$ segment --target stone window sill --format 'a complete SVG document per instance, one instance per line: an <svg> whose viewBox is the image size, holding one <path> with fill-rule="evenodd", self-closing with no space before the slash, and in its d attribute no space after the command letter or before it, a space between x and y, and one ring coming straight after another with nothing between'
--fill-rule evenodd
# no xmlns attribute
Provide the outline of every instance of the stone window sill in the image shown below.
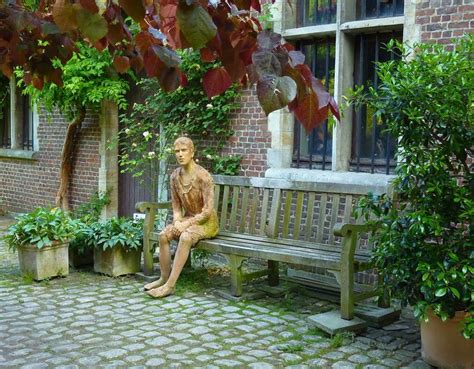
<svg viewBox="0 0 474 369"><path fill-rule="evenodd" d="M34 161L38 159L36 157L37 151L18 150L14 149L0 149L0 159L19 159L21 160Z"/></svg>
<svg viewBox="0 0 474 369"><path fill-rule="evenodd" d="M266 178L284 179L292 181L315 182L323 183L346 184L365 188L367 192L370 192L378 194L385 193L390 193L392 190L391 182L395 177L394 175L376 174L340 171L328 171L291 168L270 168L265 173Z"/></svg>

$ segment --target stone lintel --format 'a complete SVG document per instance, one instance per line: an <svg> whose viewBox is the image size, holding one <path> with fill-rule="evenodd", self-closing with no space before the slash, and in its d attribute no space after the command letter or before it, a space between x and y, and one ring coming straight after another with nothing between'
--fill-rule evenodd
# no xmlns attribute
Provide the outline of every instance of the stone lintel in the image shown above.
<svg viewBox="0 0 474 369"><path fill-rule="evenodd" d="M331 24L304 27L288 29L283 31L282 36L286 39L290 40L292 39L296 39L313 38L319 36L334 34L335 36L337 27L336 23Z"/></svg>
<svg viewBox="0 0 474 369"><path fill-rule="evenodd" d="M20 150L10 149L0 149L0 159L5 158L11 159L32 160L32 161L37 160L36 156L37 152L35 151Z"/></svg>
<svg viewBox="0 0 474 369"><path fill-rule="evenodd" d="M359 333L365 331L367 327L367 323L361 319L356 317L351 320L345 320L340 317L340 311L332 310L330 311L310 316L307 318L309 323L314 326L322 330L331 335L344 332L350 332Z"/></svg>
<svg viewBox="0 0 474 369"><path fill-rule="evenodd" d="M361 20L346 22L341 24L340 27L341 31L351 32L352 31L358 32L366 30L370 30L373 31L387 29L392 29L398 25L401 29L404 24L404 16L396 16L398 17L393 17L370 19Z"/></svg>

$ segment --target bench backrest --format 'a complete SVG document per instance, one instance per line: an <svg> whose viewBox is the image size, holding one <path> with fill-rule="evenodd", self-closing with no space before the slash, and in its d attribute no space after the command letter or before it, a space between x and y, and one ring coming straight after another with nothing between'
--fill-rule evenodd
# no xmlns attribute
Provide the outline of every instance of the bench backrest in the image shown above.
<svg viewBox="0 0 474 369"><path fill-rule="evenodd" d="M219 176L215 174L215 205L219 218L221 231L245 233L260 235L265 235L272 238L280 238L310 241L320 243L332 244L337 243L332 232L335 223L340 222L355 223L352 213L357 198L368 193L381 194L388 191L384 186L347 185L343 184L301 182L263 178Z"/></svg>

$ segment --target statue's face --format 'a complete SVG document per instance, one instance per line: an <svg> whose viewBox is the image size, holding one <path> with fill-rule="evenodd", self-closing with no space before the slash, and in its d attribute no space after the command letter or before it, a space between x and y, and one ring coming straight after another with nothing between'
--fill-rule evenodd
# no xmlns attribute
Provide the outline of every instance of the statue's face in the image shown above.
<svg viewBox="0 0 474 369"><path fill-rule="evenodd" d="M179 165L184 166L188 165L193 159L194 153L188 145L182 144L178 143L180 144L175 145L174 149L176 158Z"/></svg>

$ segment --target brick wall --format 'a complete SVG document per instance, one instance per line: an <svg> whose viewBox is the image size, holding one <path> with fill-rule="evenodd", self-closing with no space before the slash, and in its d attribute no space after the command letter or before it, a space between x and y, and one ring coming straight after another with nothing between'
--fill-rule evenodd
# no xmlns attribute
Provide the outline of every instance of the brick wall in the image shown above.
<svg viewBox="0 0 474 369"><path fill-rule="evenodd" d="M0 158L0 198L10 211L29 211L38 206L45 206L54 205L55 196L58 188L58 183L61 151L67 124L60 115L54 115L50 122L45 116L41 115L38 131L38 139L40 150L36 154L36 160L32 161ZM71 203L73 207L89 198L92 193L98 189L98 171L100 164L99 148L100 134L97 116L88 115L84 123L78 151L74 165L73 176L70 186Z"/></svg>
<svg viewBox="0 0 474 369"><path fill-rule="evenodd" d="M450 48L452 44L452 39L462 36L465 33L474 33L474 4L472 0L422 0L417 4L416 15L416 23L421 25L421 42L434 42L447 45Z"/></svg>
<svg viewBox="0 0 474 369"><path fill-rule="evenodd" d="M234 136L230 138L224 150L223 154L242 155L241 170L240 175L246 176L263 177L267 166L267 151L271 146L271 135L268 129L267 118L261 108L257 99L255 88L241 90L240 101L237 101L241 107L232 113L231 118L232 124L232 128L235 132Z"/></svg>

